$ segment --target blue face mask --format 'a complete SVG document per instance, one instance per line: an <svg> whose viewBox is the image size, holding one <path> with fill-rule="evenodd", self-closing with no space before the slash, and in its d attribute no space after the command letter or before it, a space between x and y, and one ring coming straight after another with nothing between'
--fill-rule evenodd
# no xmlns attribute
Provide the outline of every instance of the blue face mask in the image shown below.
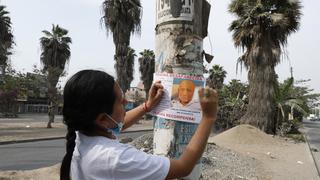
<svg viewBox="0 0 320 180"><path fill-rule="evenodd" d="M116 127L108 129L109 131L110 129L113 133L114 134L116 135L121 133L123 127L123 123L121 122L119 122L119 123L112 118L112 117L107 114L106 115L107 117L113 121L116 125Z"/></svg>

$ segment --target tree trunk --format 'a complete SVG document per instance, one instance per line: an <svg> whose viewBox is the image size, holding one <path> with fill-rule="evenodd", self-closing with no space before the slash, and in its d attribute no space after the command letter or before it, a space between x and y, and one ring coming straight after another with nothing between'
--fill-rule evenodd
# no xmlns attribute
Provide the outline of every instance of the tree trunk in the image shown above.
<svg viewBox="0 0 320 180"><path fill-rule="evenodd" d="M52 126L51 124L54 123L52 121L52 117L54 120L54 115L53 117L49 115L49 120L47 124L47 128L49 129L53 127Z"/></svg>
<svg viewBox="0 0 320 180"><path fill-rule="evenodd" d="M119 85L123 92L124 93L126 93L128 86L126 82L126 73L124 69L125 65L125 57L127 53L128 49L127 45L123 44L119 44L117 45L116 45L115 66L117 77L117 81Z"/></svg>
<svg viewBox="0 0 320 180"><path fill-rule="evenodd" d="M156 0L157 6L156 46L155 53L156 61L155 72L159 74L163 72L199 76L203 75L204 69L202 57L203 49L203 39L207 34L207 26L210 9L209 3L205 0L199 0L194 3L194 1L180 1L184 3L169 3L174 1L171 1ZM182 154L185 148L189 142L197 127L197 124L183 122L160 118L156 118L154 128L154 154L166 156L172 158L179 158ZM199 161L190 175L183 179L199 179L201 175L201 162Z"/></svg>
<svg viewBox="0 0 320 180"><path fill-rule="evenodd" d="M130 59L126 57L130 56L129 55L128 53L130 48L129 47L127 44L121 44L117 45L116 44L116 49L115 62L116 60L115 66L117 77L117 81L119 85L123 92L125 94L130 87L130 85L133 79L132 71L134 62L130 61Z"/></svg>
<svg viewBox="0 0 320 180"><path fill-rule="evenodd" d="M49 103L48 114L49 120L47 126L47 128L52 128L51 123L53 123L55 118L54 115L55 109L57 102L57 91L56 86L58 82L60 76L62 72L62 70L57 68L49 68L48 73L48 95Z"/></svg>
<svg viewBox="0 0 320 180"><path fill-rule="evenodd" d="M249 102L246 114L241 118L241 123L249 124L259 128L263 131L267 133L275 133L274 125L275 99L274 101L275 90L276 74L273 65L267 64L268 60L259 60L260 64L256 63L257 64L250 64L250 67L248 75L249 85ZM263 62L267 62L264 65Z"/></svg>
<svg viewBox="0 0 320 180"><path fill-rule="evenodd" d="M275 133L278 133L278 131L280 127L280 126L282 123L281 115L280 112L281 114L279 107L276 111L277 113L275 125L274 130L275 128Z"/></svg>
<svg viewBox="0 0 320 180"><path fill-rule="evenodd" d="M5 76L6 75L5 68L6 68L5 64L1 64L0 62L0 84L1 86L4 82Z"/></svg>
<svg viewBox="0 0 320 180"><path fill-rule="evenodd" d="M49 120L47 124L47 128L52 128L52 125L50 124L54 123L55 114L54 116L55 109L54 107L55 107L51 101L48 109L48 114Z"/></svg>

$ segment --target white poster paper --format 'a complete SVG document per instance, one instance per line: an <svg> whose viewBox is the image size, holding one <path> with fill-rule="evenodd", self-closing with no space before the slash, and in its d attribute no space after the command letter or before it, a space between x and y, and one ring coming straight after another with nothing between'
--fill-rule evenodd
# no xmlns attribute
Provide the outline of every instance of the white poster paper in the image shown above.
<svg viewBox="0 0 320 180"><path fill-rule="evenodd" d="M152 115L167 119L169 119L193 123L200 123L202 115L201 108L199 101L198 92L199 89L205 86L205 79L201 76L193 76L177 74L158 73L154 75L154 81L160 80L165 92L162 99L158 105L158 106L153 109L150 113Z"/></svg>

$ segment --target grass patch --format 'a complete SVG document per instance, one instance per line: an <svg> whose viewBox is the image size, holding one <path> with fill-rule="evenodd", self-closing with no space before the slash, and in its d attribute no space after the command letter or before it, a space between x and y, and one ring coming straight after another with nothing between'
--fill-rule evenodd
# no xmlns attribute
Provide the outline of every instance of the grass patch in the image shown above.
<svg viewBox="0 0 320 180"><path fill-rule="evenodd" d="M301 143L301 142L305 143L306 141L306 140L302 133L298 133L300 134L287 134L286 137L291 139L295 141L297 143Z"/></svg>

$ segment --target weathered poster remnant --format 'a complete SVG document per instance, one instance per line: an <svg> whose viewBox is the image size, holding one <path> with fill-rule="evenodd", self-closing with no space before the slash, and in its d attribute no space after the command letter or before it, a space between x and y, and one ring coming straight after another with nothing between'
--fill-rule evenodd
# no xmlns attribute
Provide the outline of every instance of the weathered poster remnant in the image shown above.
<svg viewBox="0 0 320 180"><path fill-rule="evenodd" d="M164 22L173 21L192 21L194 9L194 0L178 0L174 1L166 0L157 0L156 7L156 15L157 23L159 24Z"/></svg>

